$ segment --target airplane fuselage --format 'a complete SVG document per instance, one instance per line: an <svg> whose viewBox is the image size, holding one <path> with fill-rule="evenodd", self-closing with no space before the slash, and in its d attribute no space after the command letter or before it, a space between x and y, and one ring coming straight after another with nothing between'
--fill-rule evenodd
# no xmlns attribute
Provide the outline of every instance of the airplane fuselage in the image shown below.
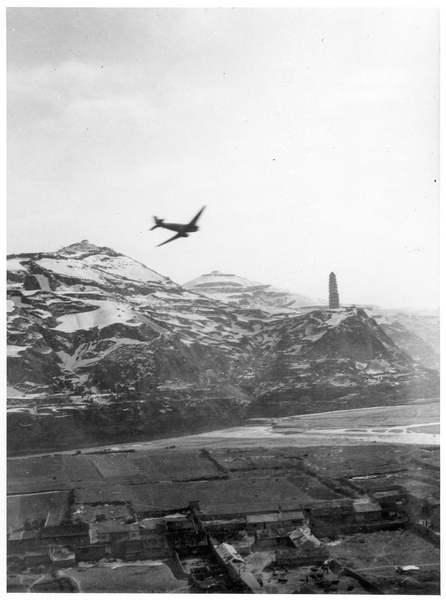
<svg viewBox="0 0 446 600"><path fill-rule="evenodd" d="M199 230L199 227L195 225L194 226L184 225L172 223L162 223L157 226L160 227L181 233L190 233L195 232Z"/></svg>

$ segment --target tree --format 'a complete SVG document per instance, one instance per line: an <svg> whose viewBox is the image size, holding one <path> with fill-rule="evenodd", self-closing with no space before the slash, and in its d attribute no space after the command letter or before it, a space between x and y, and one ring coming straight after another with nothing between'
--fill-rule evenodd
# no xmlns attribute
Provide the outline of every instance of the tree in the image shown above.
<svg viewBox="0 0 446 600"><path fill-rule="evenodd" d="M335 309L339 308L339 297L337 284L336 275L331 271L329 278L329 308Z"/></svg>

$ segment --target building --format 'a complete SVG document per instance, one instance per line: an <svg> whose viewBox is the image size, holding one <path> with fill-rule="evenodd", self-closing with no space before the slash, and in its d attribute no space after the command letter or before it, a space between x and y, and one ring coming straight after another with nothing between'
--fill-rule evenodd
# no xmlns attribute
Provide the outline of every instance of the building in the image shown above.
<svg viewBox="0 0 446 600"><path fill-rule="evenodd" d="M254 575L248 568L243 558L238 553L232 545L226 543L222 543L216 546L212 546L215 555L220 564L225 567L230 578L233 581L242 587L248 593L267 593Z"/></svg>
<svg viewBox="0 0 446 600"><path fill-rule="evenodd" d="M144 557L148 559L156 559L170 556L171 552L164 534L166 529L165 522L163 518L148 518L139 522L140 533Z"/></svg>
<svg viewBox="0 0 446 600"><path fill-rule="evenodd" d="M54 567L58 569L63 568L67 568L75 565L75 553L72 548L65 547L63 546L55 545L49 548L49 552L50 558Z"/></svg>
<svg viewBox="0 0 446 600"><path fill-rule="evenodd" d="M316 506L311 509L310 516L310 524L312 532L318 537L331 537L336 536L343 531L347 529L354 522L355 514L353 509L352 502L336 502L334 501L320 506Z"/></svg>
<svg viewBox="0 0 446 600"><path fill-rule="evenodd" d="M305 521L304 514L300 511L279 511L279 512L259 514L249 515L246 516L246 528L248 532L252 531L273 530L283 530L290 529L296 526L304 525Z"/></svg>
<svg viewBox="0 0 446 600"><path fill-rule="evenodd" d="M241 531L235 535L226 537L225 541L231 544L235 549L241 556L246 556L250 554L253 546L255 542L255 537L250 535L245 531Z"/></svg>
<svg viewBox="0 0 446 600"><path fill-rule="evenodd" d="M220 519L214 518L204 515L201 520L203 525L208 533L214 536L222 535L227 536L233 535L238 532L246 529L246 518Z"/></svg>
<svg viewBox="0 0 446 600"><path fill-rule="evenodd" d="M112 549L111 545L107 544L83 544L85 545L75 546L74 548L75 554L75 558L76 562L93 562L98 561L103 558L112 556Z"/></svg>
<svg viewBox="0 0 446 600"><path fill-rule="evenodd" d="M428 524L428 527L438 532L440 531L440 501L436 498L432 496L426 498L422 506L421 515L422 519L426 520Z"/></svg>
<svg viewBox="0 0 446 600"><path fill-rule="evenodd" d="M399 487L390 489L376 490L370 494L372 500L379 503L382 509L384 518L390 518L396 513L400 513L407 500L407 494L403 488Z"/></svg>
<svg viewBox="0 0 446 600"><path fill-rule="evenodd" d="M290 544L293 548L282 548L277 550L275 554L275 561L278 566L297 566L321 564L330 557L327 547L318 540L311 532L309 526L302 526L292 531L289 536Z"/></svg>
<svg viewBox="0 0 446 600"><path fill-rule="evenodd" d="M140 538L140 531L138 523L133 523L127 524L114 521L107 521L90 525L89 532L90 544L101 544L113 542L119 542L138 539Z"/></svg>
<svg viewBox="0 0 446 600"><path fill-rule="evenodd" d="M208 546L208 537L201 523L196 518L192 511L186 514L182 513L167 515L163 518L165 525L165 537L170 548L180 553L198 549Z"/></svg>
<svg viewBox="0 0 446 600"><path fill-rule="evenodd" d="M366 523L376 522L382 520L382 509L380 504L366 499L359 499L353 501L353 506L355 517L354 521L359 524Z"/></svg>
<svg viewBox="0 0 446 600"><path fill-rule="evenodd" d="M40 537L40 532L37 530L26 531L26 530L14 530L7 533L7 541L8 555L10 556L22 553L26 551L41 547L42 543Z"/></svg>
<svg viewBox="0 0 446 600"><path fill-rule="evenodd" d="M57 525L45 526L41 531L41 539L48 544L52 544L69 547L77 544L88 543L89 539L89 529L88 524L80 522L75 524L69 522Z"/></svg>

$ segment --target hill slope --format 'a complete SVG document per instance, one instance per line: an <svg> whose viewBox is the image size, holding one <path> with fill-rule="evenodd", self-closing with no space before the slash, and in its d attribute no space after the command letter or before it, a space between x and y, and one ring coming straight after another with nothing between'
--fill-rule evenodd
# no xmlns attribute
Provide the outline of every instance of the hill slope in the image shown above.
<svg viewBox="0 0 446 600"><path fill-rule="evenodd" d="M222 273L218 271L214 271L184 284L185 288L210 298L242 308L251 308L260 309L269 313L294 312L303 307L318 305L326 305L325 301L304 296L280 289L270 285L251 281L235 275Z"/></svg>
<svg viewBox="0 0 446 600"><path fill-rule="evenodd" d="M202 427L220 427L237 422L265 401L270 409L292 400L294 411L307 411L306 403L310 394L312 407L320 401L330 401L347 393L393 389L401 396L416 389L416 383L429 393L435 393L438 379L398 348L373 319L360 309L318 310L302 313L276 314L221 302L189 291L143 265L108 248L98 247L85 241L54 252L8 256L8 368L10 432L13 446L43 444L51 432L55 444L72 444L187 431Z"/></svg>
<svg viewBox="0 0 446 600"><path fill-rule="evenodd" d="M300 295L289 291L276 288L270 285L252 281L235 275L213 271L212 273L201 276L184 284L186 288L207 297L241 308L250 308L259 309L270 314L280 315L302 313L327 306L327 301ZM367 314L375 320L395 343L415 360L420 362L426 367L439 370L439 315L432 311L425 311L395 310L364 306Z"/></svg>

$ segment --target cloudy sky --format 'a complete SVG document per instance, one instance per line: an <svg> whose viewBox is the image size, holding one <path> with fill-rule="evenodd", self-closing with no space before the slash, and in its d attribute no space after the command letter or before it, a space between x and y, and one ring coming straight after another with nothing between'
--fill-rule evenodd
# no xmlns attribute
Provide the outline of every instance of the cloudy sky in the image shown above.
<svg viewBox="0 0 446 600"><path fill-rule="evenodd" d="M439 306L439 12L434 9L261 9L223 8L175 9L11 8L7 10L8 75L8 252L52 251L83 239L118 250L181 284L216 269L316 297L327 297L329 272L337 274L341 303L375 303L386 307ZM200 232L157 249L172 233L160 229L150 232L153 215L185 223L205 204Z"/></svg>

